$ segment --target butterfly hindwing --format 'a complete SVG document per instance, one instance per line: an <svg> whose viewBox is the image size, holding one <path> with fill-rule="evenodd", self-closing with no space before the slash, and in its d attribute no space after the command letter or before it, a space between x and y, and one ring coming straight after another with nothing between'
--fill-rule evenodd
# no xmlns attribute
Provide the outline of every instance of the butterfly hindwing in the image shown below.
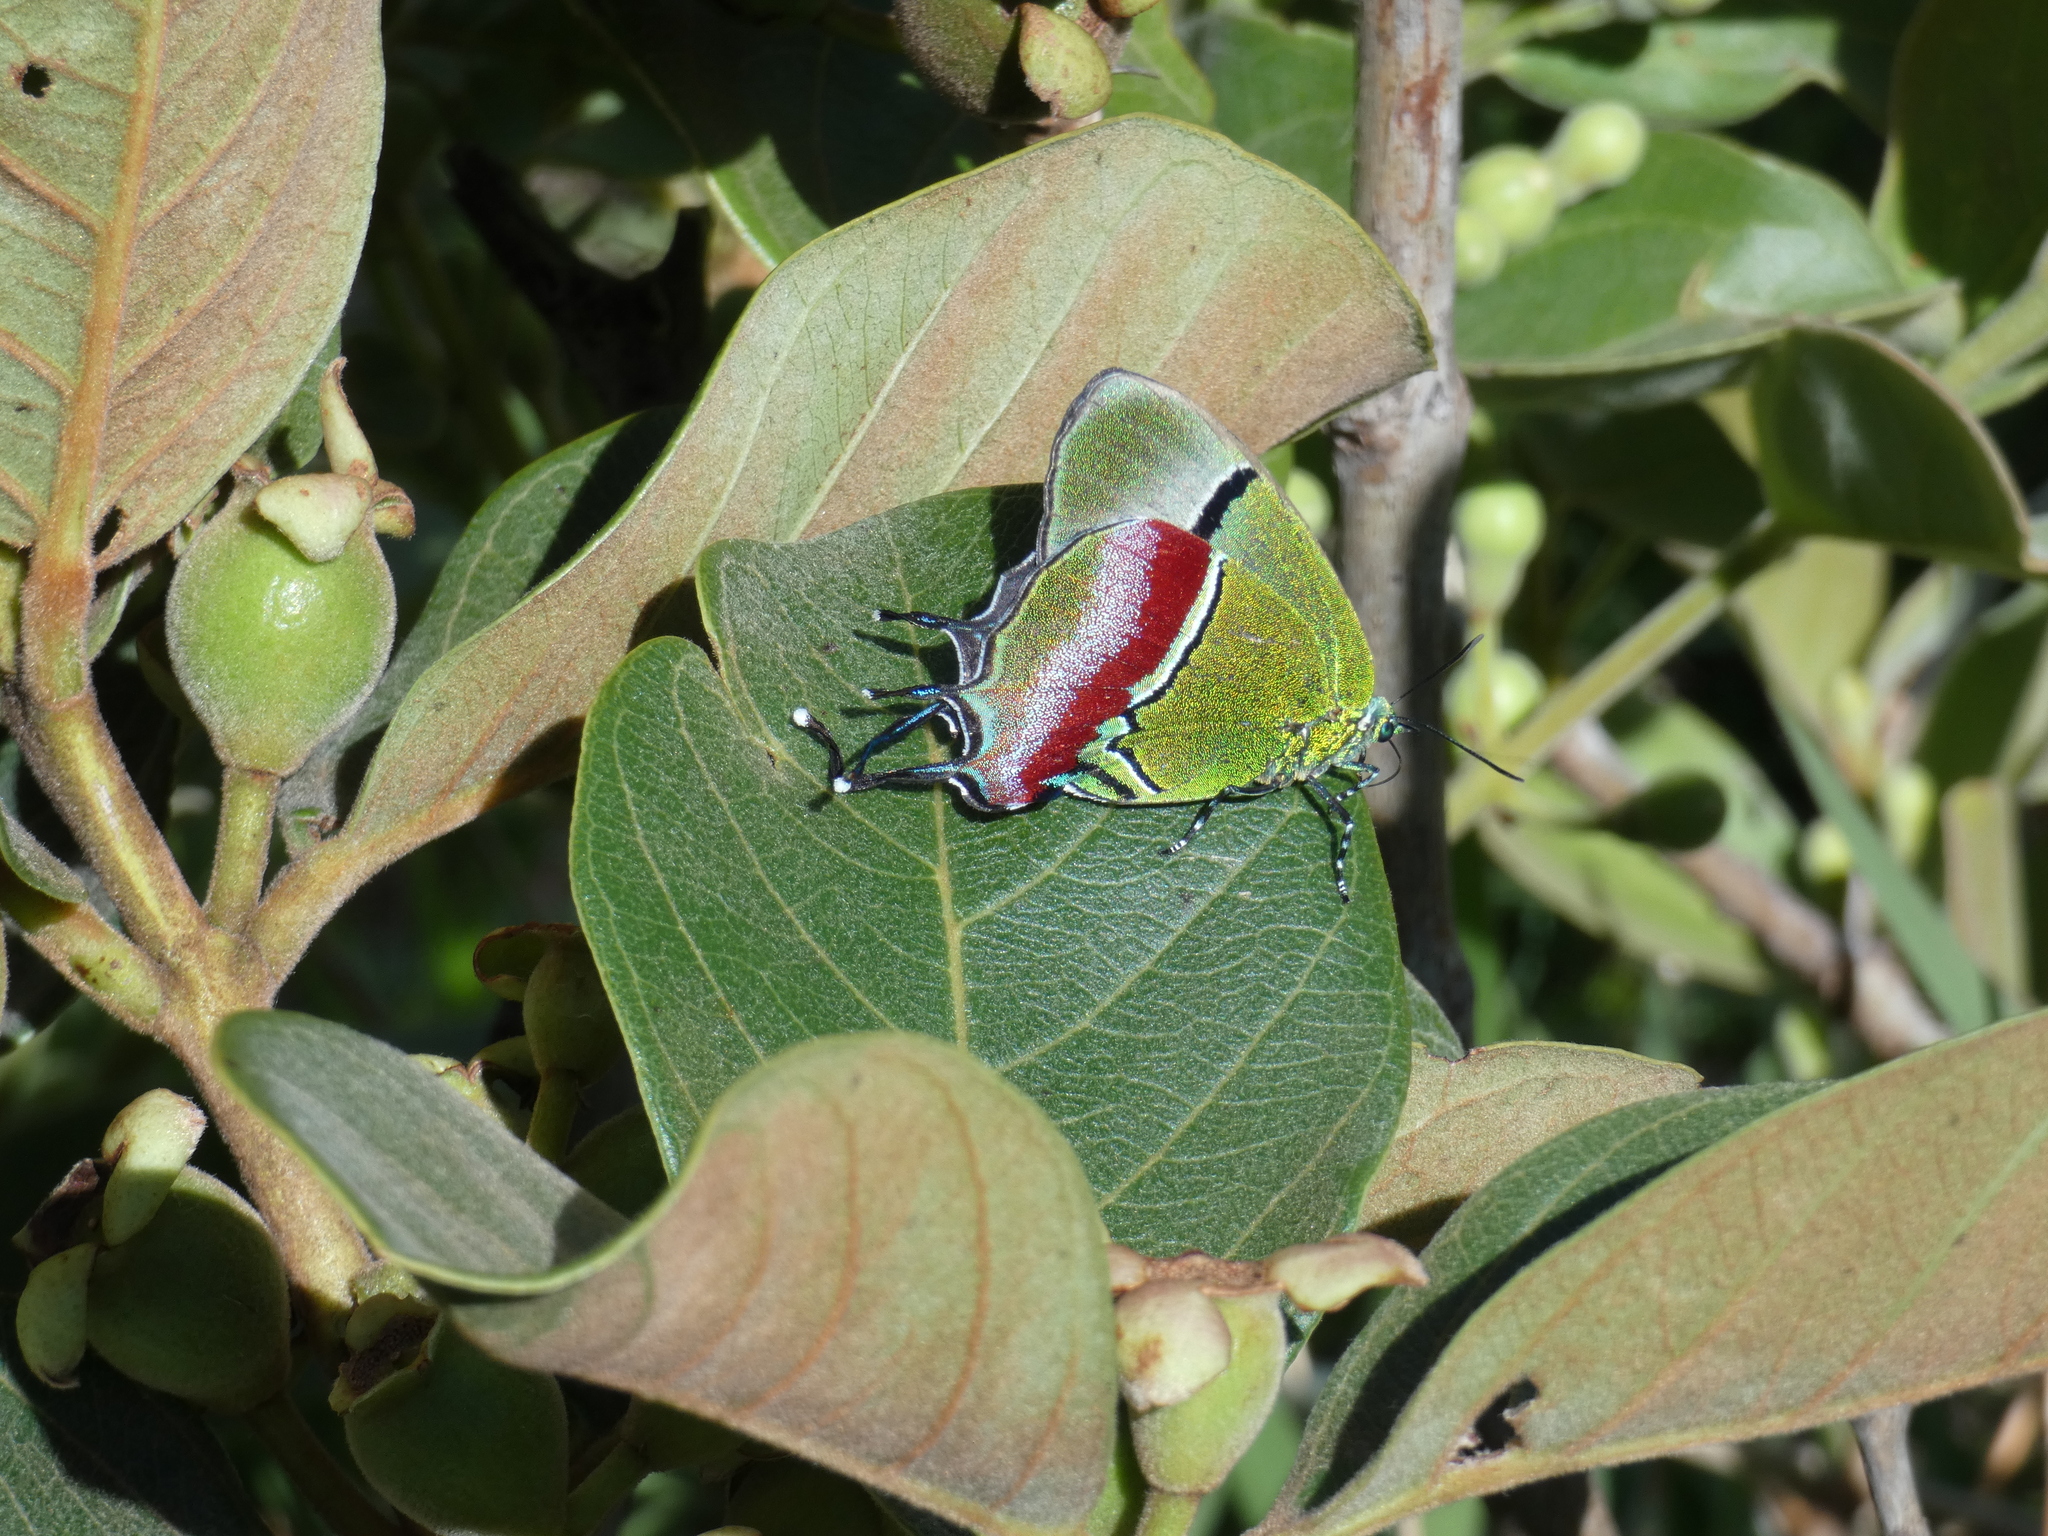
<svg viewBox="0 0 2048 1536"><path fill-rule="evenodd" d="M1361 710L1372 695L1373 665L1359 622L1327 558L1263 467L1215 417L1169 387L1121 369L1097 374L1072 405L1055 440L1046 485L1039 558L1050 561L1085 534L1132 519L1157 519L1194 532L1255 577L1298 614L1316 640L1335 700Z"/></svg>

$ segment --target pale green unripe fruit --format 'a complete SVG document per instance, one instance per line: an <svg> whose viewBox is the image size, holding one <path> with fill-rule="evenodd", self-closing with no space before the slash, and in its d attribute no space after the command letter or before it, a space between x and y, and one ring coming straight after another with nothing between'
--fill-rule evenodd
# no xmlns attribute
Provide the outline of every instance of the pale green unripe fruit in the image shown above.
<svg viewBox="0 0 2048 1536"><path fill-rule="evenodd" d="M1498 650L1491 659L1492 731L1494 735L1512 728L1534 710L1549 686L1541 670L1527 655L1511 650ZM1445 690L1444 709L1460 734L1486 736L1481 711L1481 663L1473 657L1456 669Z"/></svg>
<svg viewBox="0 0 2048 1536"><path fill-rule="evenodd" d="M1479 286L1492 281L1500 274L1507 256L1507 243L1490 214L1477 207L1463 207L1457 211L1454 228L1456 281L1461 288Z"/></svg>
<svg viewBox="0 0 2048 1536"><path fill-rule="evenodd" d="M1098 111L1107 103L1112 85L1111 64L1093 38L1079 24L1042 5L1027 2L1018 7L1018 58L1028 86L1056 118L1077 119Z"/></svg>
<svg viewBox="0 0 2048 1536"><path fill-rule="evenodd" d="M1799 867L1809 884L1822 886L1846 879L1853 866L1853 855L1846 837L1835 823L1823 817L1808 824L1801 834L1798 850Z"/></svg>
<svg viewBox="0 0 2048 1536"><path fill-rule="evenodd" d="M1560 200L1568 205L1594 191L1622 184L1640 167L1647 145L1648 129L1640 114L1622 102L1599 102L1580 107L1567 116L1556 132L1544 154L1556 179Z"/></svg>
<svg viewBox="0 0 2048 1536"><path fill-rule="evenodd" d="M1453 510L1453 524L1464 562L1466 607L1476 614L1499 614L1512 602L1528 559L1541 543L1545 529L1544 503L1534 487L1519 481L1499 481L1472 487L1459 496Z"/></svg>
<svg viewBox="0 0 2048 1536"><path fill-rule="evenodd" d="M1503 145L1479 155L1465 167L1460 183L1460 207L1479 209L1493 221L1510 251L1535 243L1550 229L1560 205L1552 168L1537 151L1520 145Z"/></svg>
<svg viewBox="0 0 2048 1536"><path fill-rule="evenodd" d="M1230 1330L1232 1347L1229 1365L1187 1400L1133 1416L1131 1427L1134 1449L1149 1486L1170 1493L1201 1496L1220 1485L1260 1432L1276 1400L1286 1357L1285 1330L1276 1292L1212 1298Z"/></svg>
<svg viewBox="0 0 2048 1536"><path fill-rule="evenodd" d="M483 1536L559 1536L565 1517L568 1471L568 1432L562 1392L552 1376L519 1370L487 1356L442 1317L416 1360L364 1392L343 1415L348 1447L365 1479L400 1511L433 1530L473 1532Z"/></svg>
<svg viewBox="0 0 2048 1536"><path fill-rule="evenodd" d="M177 565L166 603L166 639L179 683L225 764L282 775L298 769L314 746L346 720L372 689L389 659L397 606L391 576L369 526L360 526L333 559L315 563L252 507L219 515L202 529Z"/></svg>
<svg viewBox="0 0 2048 1536"><path fill-rule="evenodd" d="M1893 850L1905 865L1918 864L1934 819L1940 792L1933 776L1920 762L1907 761L1888 767L1879 781L1876 798L1881 821Z"/></svg>
<svg viewBox="0 0 2048 1536"><path fill-rule="evenodd" d="M189 1166L179 1172L164 1204L132 1238L97 1255L88 1287L87 1336L92 1348L118 1370L136 1381L218 1412L243 1413L282 1389L290 1371L289 1304L285 1276L267 1229L253 1208L219 1181Z"/></svg>

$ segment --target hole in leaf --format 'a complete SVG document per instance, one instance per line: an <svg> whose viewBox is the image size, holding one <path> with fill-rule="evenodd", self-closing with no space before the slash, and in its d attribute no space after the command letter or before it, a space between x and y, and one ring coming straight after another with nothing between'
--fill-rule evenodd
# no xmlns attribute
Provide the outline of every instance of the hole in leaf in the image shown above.
<svg viewBox="0 0 2048 1536"><path fill-rule="evenodd" d="M51 71L39 64L29 64L17 71L17 79L22 93L34 99L43 99L52 83Z"/></svg>
<svg viewBox="0 0 2048 1536"><path fill-rule="evenodd" d="M1539 1395L1539 1389L1531 1379L1523 1378L1510 1386L1489 1404L1460 1438L1451 1455L1452 1465L1467 1465L1490 1458L1520 1444L1519 1423L1529 1406Z"/></svg>

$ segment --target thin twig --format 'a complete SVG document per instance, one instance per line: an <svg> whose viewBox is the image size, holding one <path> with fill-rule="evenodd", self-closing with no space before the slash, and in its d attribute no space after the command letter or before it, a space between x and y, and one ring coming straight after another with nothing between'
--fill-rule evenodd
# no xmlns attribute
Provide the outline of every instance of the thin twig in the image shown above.
<svg viewBox="0 0 2048 1536"><path fill-rule="evenodd" d="M1907 1436L1911 1405L1902 1405L1870 1413L1852 1421L1862 1455L1871 1496L1884 1536L1931 1536L1914 1481Z"/></svg>

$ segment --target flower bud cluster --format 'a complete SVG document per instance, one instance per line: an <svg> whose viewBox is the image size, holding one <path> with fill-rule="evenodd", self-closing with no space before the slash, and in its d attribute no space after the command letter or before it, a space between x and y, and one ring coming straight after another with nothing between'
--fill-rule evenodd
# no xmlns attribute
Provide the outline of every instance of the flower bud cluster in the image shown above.
<svg viewBox="0 0 2048 1536"><path fill-rule="evenodd" d="M284 1272L266 1225L240 1195L188 1163L207 1124L202 1110L176 1093L157 1088L130 1103L109 1126L97 1157L79 1162L13 1240L35 1262L16 1310L17 1336L30 1369L51 1386L69 1387L88 1347L131 1379L217 1412L241 1413L277 1393L290 1373L289 1300Z"/></svg>
<svg viewBox="0 0 2048 1536"><path fill-rule="evenodd" d="M1463 170L1454 236L1457 280L1461 286L1477 286L1497 277L1509 256L1542 240L1561 211L1597 191L1620 185L1639 168L1647 147L1648 129L1639 113L1622 102L1587 103L1568 114L1543 151L1510 143L1476 155Z"/></svg>

